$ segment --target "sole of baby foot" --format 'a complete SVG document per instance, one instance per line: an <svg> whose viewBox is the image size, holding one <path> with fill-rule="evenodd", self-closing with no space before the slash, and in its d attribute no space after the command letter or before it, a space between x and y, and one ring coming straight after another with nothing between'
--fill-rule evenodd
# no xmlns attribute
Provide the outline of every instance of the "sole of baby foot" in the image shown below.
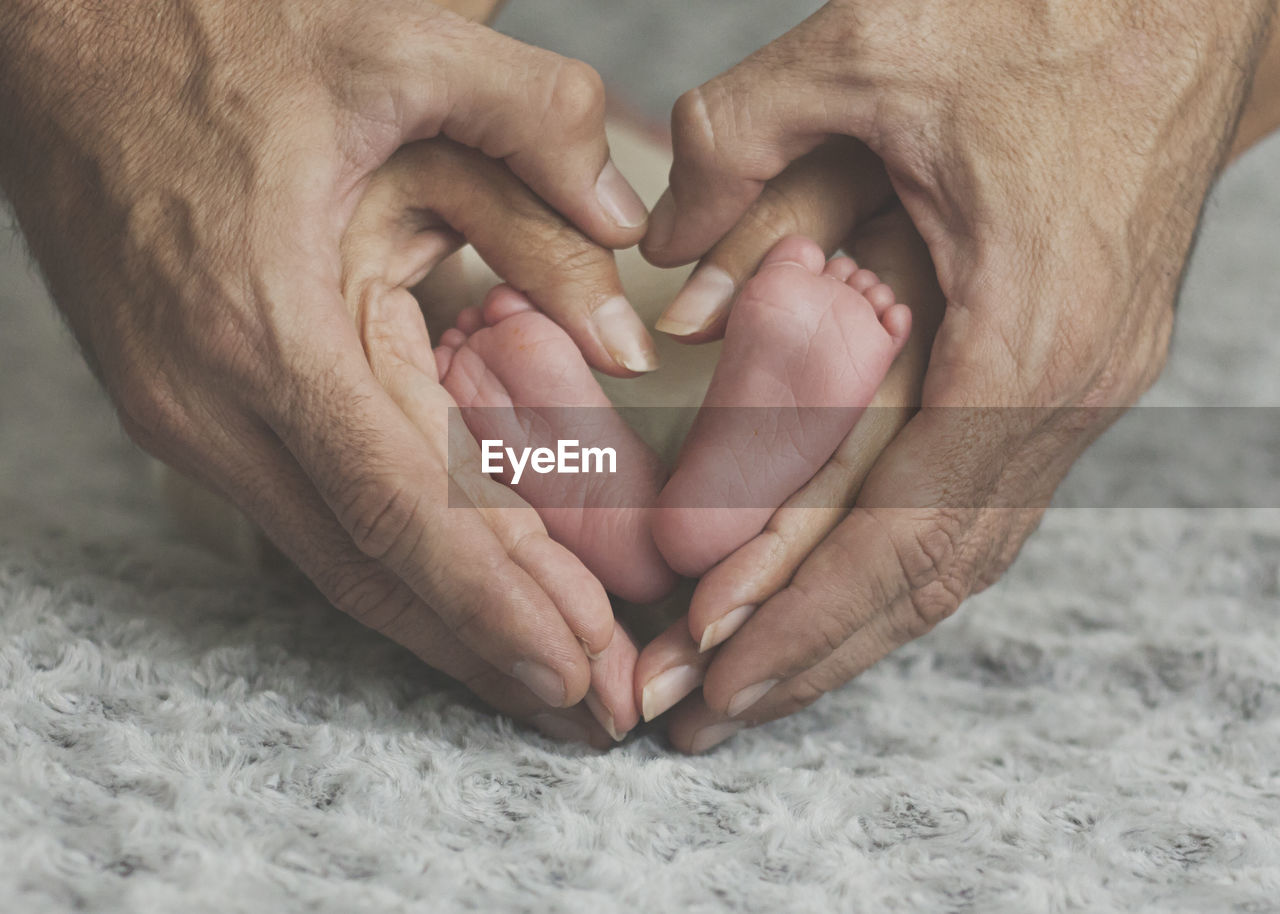
<svg viewBox="0 0 1280 914"><path fill-rule="evenodd" d="M673 588L676 578L657 550L650 528L656 497L666 475L660 460L618 416L570 336L511 287L499 286L490 293L482 307L459 315L458 325L441 336L435 356L443 385L457 403L463 420L477 442L490 442L483 452L500 477L538 512L550 535L573 551L611 593L639 603L657 599ZM571 467L561 462L547 470L537 451L545 447L558 457L576 442L578 462Z"/></svg>
<svg viewBox="0 0 1280 914"><path fill-rule="evenodd" d="M842 256L827 262L818 245L794 235L779 242L743 288L729 316L721 358L675 470L660 495L653 533L666 562L681 574L698 577L759 533L775 510L821 468L852 429L909 336L911 313L873 273Z"/></svg>

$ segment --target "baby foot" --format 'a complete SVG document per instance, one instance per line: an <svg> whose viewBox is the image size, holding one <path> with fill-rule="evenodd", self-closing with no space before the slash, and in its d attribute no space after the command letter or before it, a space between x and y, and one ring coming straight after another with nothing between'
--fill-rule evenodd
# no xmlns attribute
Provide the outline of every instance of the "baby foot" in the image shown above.
<svg viewBox="0 0 1280 914"><path fill-rule="evenodd" d="M610 592L637 603L659 599L674 586L675 577L657 550L650 530L653 506L665 475L661 462L616 413L570 336L511 287L499 285L489 293L482 307L461 312L456 327L442 334L436 356L441 382L460 407L463 418L476 441L497 440L517 450L545 447L556 450L558 441L578 440L580 447L613 448L616 472L540 473L527 464L517 482L511 457L499 460L504 470L497 474L537 510L551 536L574 552Z"/></svg>
<svg viewBox="0 0 1280 914"><path fill-rule="evenodd" d="M729 316L720 361L671 479L660 495L653 536L671 567L684 575L699 576L760 532L776 509L822 467L854 426L907 338L912 314L876 276L843 256L825 264L822 250L809 239L795 236L780 240L742 290Z"/></svg>

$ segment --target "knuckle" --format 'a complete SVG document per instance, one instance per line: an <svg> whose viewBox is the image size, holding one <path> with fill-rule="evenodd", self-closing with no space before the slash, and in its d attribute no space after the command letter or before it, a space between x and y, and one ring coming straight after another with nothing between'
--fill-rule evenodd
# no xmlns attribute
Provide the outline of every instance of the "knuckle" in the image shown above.
<svg viewBox="0 0 1280 914"><path fill-rule="evenodd" d="M397 641L402 635L417 603L416 598L406 586L375 566L362 565L348 566L331 573L331 579L324 588L335 606L368 627Z"/></svg>
<svg viewBox="0 0 1280 914"><path fill-rule="evenodd" d="M906 620L905 633L913 640L924 635L939 623L951 615L958 609L963 597L959 589L949 586L946 581L940 579L918 588L910 590L908 604L911 611Z"/></svg>
<svg viewBox="0 0 1280 914"><path fill-rule="evenodd" d="M697 87L686 91L679 96L673 106L671 117L673 131L683 139L688 135L698 135L710 132L710 126L702 87Z"/></svg>
<svg viewBox="0 0 1280 914"><path fill-rule="evenodd" d="M717 259L735 267L737 272L750 277L765 256L781 239L796 233L814 234L814 219L803 211L803 204L770 182L764 182L758 197L743 213L724 240L720 242L715 251Z"/></svg>
<svg viewBox="0 0 1280 914"><path fill-rule="evenodd" d="M678 99L672 115L672 132L677 160L686 160L701 170L741 181L762 182L774 179L791 162L776 133L779 125L776 113L762 112L758 103L735 81L721 77L686 93Z"/></svg>
<svg viewBox="0 0 1280 914"><path fill-rule="evenodd" d="M450 629L462 642L469 644L492 643L494 632L489 614L485 609L485 601L480 598L454 602L447 616L447 622Z"/></svg>
<svg viewBox="0 0 1280 914"><path fill-rule="evenodd" d="M421 496L408 486L387 479L367 477L356 481L352 487L352 493L339 512L340 521L351 537L354 544L364 555L378 561L389 561L409 552L417 546L422 528L419 519Z"/></svg>
<svg viewBox="0 0 1280 914"><path fill-rule="evenodd" d="M942 514L922 532L918 532L905 542L894 542L897 558L907 589L903 615L899 621L908 640L920 637L956 611L969 592L974 575L969 572L961 548L962 522L958 516Z"/></svg>
<svg viewBox="0 0 1280 914"><path fill-rule="evenodd" d="M785 696L779 709L784 715L791 715L810 706L818 701L827 692L808 676L803 675L797 677L788 685Z"/></svg>
<svg viewBox="0 0 1280 914"><path fill-rule="evenodd" d="M539 234L551 234L568 223L526 185L508 172L501 178L501 195L498 202L502 210L502 217L514 224L519 224L524 231Z"/></svg>
<svg viewBox="0 0 1280 914"><path fill-rule="evenodd" d="M584 240L571 227L560 227L547 243L537 248L538 262L529 261L521 271L523 290L549 313L564 315L566 311L575 314L584 314L591 310L593 302L602 302L617 293L619 281L615 264L610 254Z"/></svg>
<svg viewBox="0 0 1280 914"><path fill-rule="evenodd" d="M499 696L506 697L512 689L511 679L496 668L488 665L477 665L474 669L463 672L456 677L459 683L470 692L483 700L496 704ZM511 704L507 700L503 705Z"/></svg>
<svg viewBox="0 0 1280 914"><path fill-rule="evenodd" d="M571 123L593 122L603 118L605 106L605 90L602 78L592 66L580 60L565 58L559 61L554 75L549 103L550 110L558 120Z"/></svg>
<svg viewBox="0 0 1280 914"><path fill-rule="evenodd" d="M525 237L537 240L520 250L512 249L505 253L513 281L518 281L527 294L589 281L616 283L617 268L612 252L594 243L521 185L511 190L504 202L504 218Z"/></svg>
<svg viewBox="0 0 1280 914"><path fill-rule="evenodd" d="M717 138L718 132L710 110L720 96L711 83L685 92L677 100L673 108L671 122L678 157L691 160L706 167L719 166L721 145Z"/></svg>
<svg viewBox="0 0 1280 914"><path fill-rule="evenodd" d="M806 614L806 626L808 630L805 641L804 655L794 667L792 671L797 673L838 651L858 629L861 619L849 595L829 586L820 586L816 589L807 588L802 581L793 581L785 592L797 607L808 607Z"/></svg>
<svg viewBox="0 0 1280 914"><path fill-rule="evenodd" d="M191 424L185 410L175 395L160 381L134 378L127 381L118 389L116 399L119 418L127 434L142 449L155 456L161 457L189 443Z"/></svg>
<svg viewBox="0 0 1280 914"><path fill-rule="evenodd" d="M603 250L589 243L568 226L559 229L557 240L549 260L552 272L561 282L577 280L583 277L599 273L604 269L612 268L614 262Z"/></svg>
<svg viewBox="0 0 1280 914"><path fill-rule="evenodd" d="M813 621L815 644L822 652L821 656L828 656L839 650L853 633L856 627L853 622L853 614L848 606L841 603L825 602L819 604L822 608Z"/></svg>
<svg viewBox="0 0 1280 914"><path fill-rule="evenodd" d="M756 202L745 217L755 226L757 233L772 232L778 240L792 233L801 232L812 220L812 214L795 195L772 182L764 185Z"/></svg>

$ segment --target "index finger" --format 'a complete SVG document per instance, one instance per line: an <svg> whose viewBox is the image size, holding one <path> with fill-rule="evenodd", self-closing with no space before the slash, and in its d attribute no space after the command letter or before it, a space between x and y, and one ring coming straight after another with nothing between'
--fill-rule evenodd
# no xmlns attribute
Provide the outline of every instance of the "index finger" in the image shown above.
<svg viewBox="0 0 1280 914"><path fill-rule="evenodd" d="M368 193L388 196L393 205L387 207L403 222L403 212L416 214L411 230L420 232L436 219L464 238L502 279L529 297L540 309L567 330L591 366L615 376L630 376L657 368L657 358L651 338L625 296L612 252L589 239L541 200L504 164L451 141L435 140L403 148L374 179Z"/></svg>
<svg viewBox="0 0 1280 914"><path fill-rule="evenodd" d="M677 266L701 256L737 223L765 188L792 163L833 135L860 136L874 110L874 97L841 79L827 58L833 47L832 37L848 30L828 24L830 3L801 24L714 79L680 97L672 113L673 162L668 190L654 207L642 246L645 257L658 266Z"/></svg>

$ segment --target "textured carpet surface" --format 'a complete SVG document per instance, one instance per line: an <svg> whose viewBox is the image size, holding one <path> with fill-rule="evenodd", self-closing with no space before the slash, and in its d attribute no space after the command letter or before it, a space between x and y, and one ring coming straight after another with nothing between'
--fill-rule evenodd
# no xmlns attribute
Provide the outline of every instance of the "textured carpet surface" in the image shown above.
<svg viewBox="0 0 1280 914"><path fill-rule="evenodd" d="M1089 508L1055 508L1005 580L939 629L795 718L748 732L707 758L674 756L653 733L605 755L561 747L483 712L397 649L329 610L295 582L241 571L180 542L168 528L142 461L128 446L12 242L0 255L0 911L178 911L615 910L1114 911L1280 911L1280 509L1109 508L1095 495L1149 484L1151 463L1105 441L1079 465L1073 485ZM1280 137L1229 172L1216 193L1183 301L1174 355L1149 404L1280 406ZM804 5L770 4L730 22L712 2L606 4L560 0L510 9L504 27L590 59L652 110L783 28ZM1152 503L1197 504L1205 467L1227 452L1266 462L1272 412L1257 410L1260 434L1187 434Z"/></svg>

